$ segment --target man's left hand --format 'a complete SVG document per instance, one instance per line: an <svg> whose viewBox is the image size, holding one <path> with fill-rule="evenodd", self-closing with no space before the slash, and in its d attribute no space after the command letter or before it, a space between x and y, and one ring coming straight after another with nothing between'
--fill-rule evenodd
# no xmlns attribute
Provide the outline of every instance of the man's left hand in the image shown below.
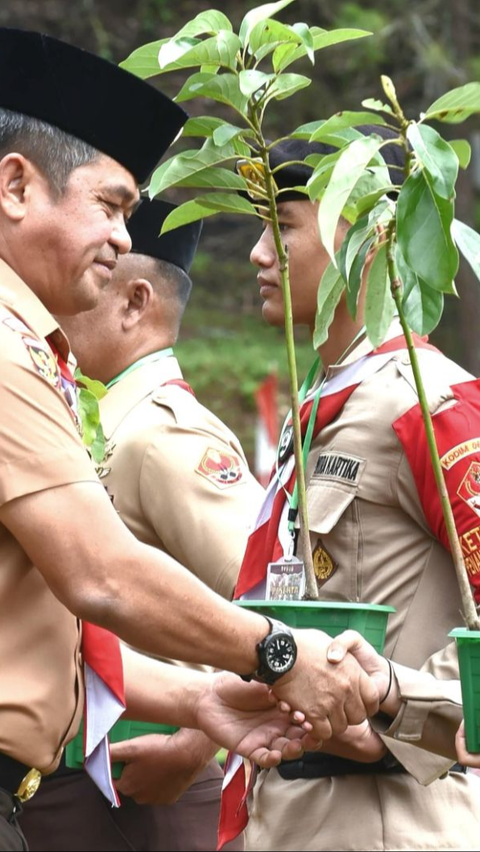
<svg viewBox="0 0 480 852"><path fill-rule="evenodd" d="M300 757L304 749L302 738L313 729L311 724L306 721L303 712L283 712L277 704L271 704L275 700L267 686L255 682L245 683L238 676L223 672L211 676L211 684L209 689L205 688L198 697L196 713L198 726L208 735L215 738L221 745L255 762L263 769L278 765L283 759L294 759Z"/></svg>

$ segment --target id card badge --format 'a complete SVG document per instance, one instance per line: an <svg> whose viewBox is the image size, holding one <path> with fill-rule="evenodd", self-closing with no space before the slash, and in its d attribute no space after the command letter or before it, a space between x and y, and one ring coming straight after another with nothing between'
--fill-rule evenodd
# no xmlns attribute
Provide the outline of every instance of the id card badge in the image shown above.
<svg viewBox="0 0 480 852"><path fill-rule="evenodd" d="M299 559L293 555L290 557L284 557L276 562L268 564L267 570L266 593L266 599L274 601L294 601L303 599L305 588L305 572L304 563Z"/></svg>

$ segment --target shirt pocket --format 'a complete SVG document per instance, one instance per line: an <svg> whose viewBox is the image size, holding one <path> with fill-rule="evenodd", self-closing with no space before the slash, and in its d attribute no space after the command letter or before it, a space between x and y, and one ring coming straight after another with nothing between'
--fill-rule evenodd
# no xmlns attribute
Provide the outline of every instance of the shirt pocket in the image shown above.
<svg viewBox="0 0 480 852"><path fill-rule="evenodd" d="M362 571L363 541L357 500L360 480L365 467L365 460L356 458L358 465L350 466L351 479L337 477L327 474L313 474L310 479L307 490L310 536L315 569L321 598L356 601L361 600L362 588ZM332 471L332 465L324 469Z"/></svg>

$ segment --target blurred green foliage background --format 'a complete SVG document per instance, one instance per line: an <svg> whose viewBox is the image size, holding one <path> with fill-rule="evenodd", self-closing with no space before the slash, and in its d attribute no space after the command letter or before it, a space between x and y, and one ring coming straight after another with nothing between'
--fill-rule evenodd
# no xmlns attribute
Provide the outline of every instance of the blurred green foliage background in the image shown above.
<svg viewBox="0 0 480 852"><path fill-rule="evenodd" d="M356 109L364 97L381 97L380 73L392 76L404 111L413 117L446 90L480 78L480 19L477 0L381 0L298 0L277 16L288 24L300 21L325 28L356 27L373 31L373 37L327 49L318 54L314 69L305 59L294 70L314 77L314 84L287 101L276 104L267 116L266 128L272 137L288 132L303 122L324 118L341 109ZM185 316L181 340L177 349L187 380L193 385L200 400L214 410L239 436L251 461L255 412L253 392L257 384L272 369L279 371L282 413L287 409L286 364L281 330L270 329L261 319L256 273L248 260L250 250L260 231L259 225L246 217L214 217L206 222L193 270L194 290ZM119 62L141 44L171 35L202 10L218 6L237 27L247 10L261 4L258 0L223 0L219 4L190 0L75 0L3 0L0 11L0 25L38 29ZM441 327L434 333L433 341L477 376L480 372L480 290L468 268L462 266L456 281L461 300L449 297ZM472 164L458 181L457 217L477 228L480 224L480 124L476 118L462 126L461 135L468 138L473 148ZM304 377L313 356L307 333L298 331L299 375ZM174 97L186 75L160 77L162 89ZM459 128L443 127L442 131L457 137ZM180 191L169 196L172 201L186 200ZM228 117L216 103L214 113Z"/></svg>

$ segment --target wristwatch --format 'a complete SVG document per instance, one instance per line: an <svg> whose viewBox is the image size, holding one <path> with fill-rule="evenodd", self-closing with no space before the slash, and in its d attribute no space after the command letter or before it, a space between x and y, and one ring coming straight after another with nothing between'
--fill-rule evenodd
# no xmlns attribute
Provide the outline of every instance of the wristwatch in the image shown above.
<svg viewBox="0 0 480 852"><path fill-rule="evenodd" d="M259 665L256 671L249 675L241 675L242 679L246 681L254 680L272 685L280 678L292 669L297 657L297 647L292 632L284 623L265 617L269 624L270 630L266 637L256 645L259 661Z"/></svg>

